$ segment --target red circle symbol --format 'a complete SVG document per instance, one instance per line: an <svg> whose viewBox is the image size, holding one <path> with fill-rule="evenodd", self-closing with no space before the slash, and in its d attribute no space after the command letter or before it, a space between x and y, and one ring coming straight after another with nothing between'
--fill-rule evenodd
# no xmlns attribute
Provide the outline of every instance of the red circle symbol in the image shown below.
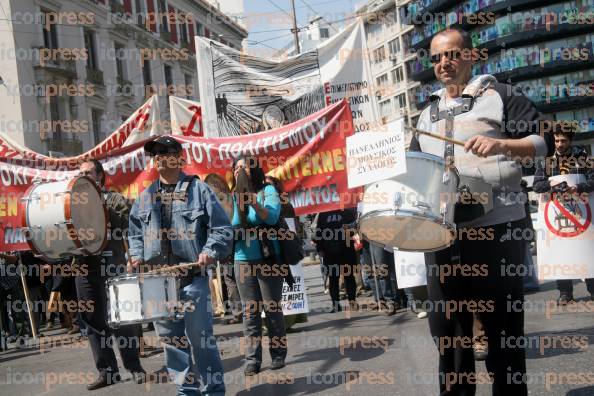
<svg viewBox="0 0 594 396"><path fill-rule="evenodd" d="M592 212L588 202L582 202L586 210L586 218L584 223L581 223L576 216L565 207L562 203L557 200L552 199L545 204L544 213L544 218L547 228L554 234L558 236L568 238L577 236L585 232L590 226L592 218ZM564 220L569 224L571 224L570 228L574 228L574 231L562 231L562 227L560 225L556 227L555 225L551 223L549 216L549 210L552 203L554 208L558 209Z"/></svg>

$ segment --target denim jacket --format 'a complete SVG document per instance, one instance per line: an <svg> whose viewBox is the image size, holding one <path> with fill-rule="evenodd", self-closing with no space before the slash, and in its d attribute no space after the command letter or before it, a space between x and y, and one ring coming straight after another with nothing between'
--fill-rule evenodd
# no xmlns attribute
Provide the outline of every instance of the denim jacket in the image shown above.
<svg viewBox="0 0 594 396"><path fill-rule="evenodd" d="M172 209L171 229L176 231L176 237L171 239L172 249L176 256L185 261L196 262L200 253L204 253L216 259L224 259L232 253L233 237L232 229L227 215L224 211L213 191L195 177L187 189L187 196L185 200L173 200ZM129 218L129 232L128 236L130 253L133 259L140 259L146 262L160 255L161 245L160 237L161 221L160 215L161 209L161 201L154 198L159 189L159 179L141 193L132 206ZM178 192L186 175L181 172L174 192Z"/></svg>

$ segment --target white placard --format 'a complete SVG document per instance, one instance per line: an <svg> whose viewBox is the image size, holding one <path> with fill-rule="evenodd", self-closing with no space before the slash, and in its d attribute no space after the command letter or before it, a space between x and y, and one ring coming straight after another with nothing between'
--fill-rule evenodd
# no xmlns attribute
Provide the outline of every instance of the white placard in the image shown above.
<svg viewBox="0 0 594 396"><path fill-rule="evenodd" d="M399 251L395 249L394 252L395 270L398 288L401 289L419 286L423 286L427 284L426 273L425 253L421 252L407 252Z"/></svg>
<svg viewBox="0 0 594 396"><path fill-rule="evenodd" d="M291 315L309 312L307 293L306 292L302 264L298 263L299 264L290 267L291 272L295 281L295 282L292 288L285 282L283 283L282 306L284 315Z"/></svg>
<svg viewBox="0 0 594 396"><path fill-rule="evenodd" d="M352 188L361 186L390 178L401 174L406 173L405 146L404 141L404 120L399 120L385 126L383 130L356 133L346 139L348 187Z"/></svg>
<svg viewBox="0 0 594 396"><path fill-rule="evenodd" d="M534 226L536 234L537 246L537 271L539 280L578 279L594 278L594 228L592 224L592 215L594 203L594 194L590 194L588 200L561 201L548 199L549 194L543 194L540 198L538 220ZM568 185L573 185L572 180L567 179Z"/></svg>
<svg viewBox="0 0 594 396"><path fill-rule="evenodd" d="M290 231L295 233L297 232L296 228L295 219L293 218L285 218L285 220Z"/></svg>

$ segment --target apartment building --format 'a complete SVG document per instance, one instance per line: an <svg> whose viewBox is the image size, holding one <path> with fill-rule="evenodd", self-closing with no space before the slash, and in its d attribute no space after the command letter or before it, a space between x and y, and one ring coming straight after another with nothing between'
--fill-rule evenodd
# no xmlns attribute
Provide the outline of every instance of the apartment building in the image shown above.
<svg viewBox="0 0 594 396"><path fill-rule="evenodd" d="M411 69L417 57L410 47L410 36L415 26L408 24L407 14L409 1L381 0L374 0L359 8L356 12L364 18L367 49L369 56L372 77L374 82L374 93L377 99L379 113L383 123L388 123L403 118L407 126L414 126L420 112L416 102L416 91L421 83L410 80ZM407 132L406 141L409 142L411 135Z"/></svg>
<svg viewBox="0 0 594 396"><path fill-rule="evenodd" d="M236 14L232 19L222 12L226 1L214 2L198 0L0 0L4 14L0 26L0 75L2 79L0 115L0 129L5 136L35 151L46 154L53 152L72 155L91 148L113 131L153 93L158 94L162 119L168 120L168 94L199 100L194 35L213 39L237 49L242 49L247 32L238 17L242 12L236 3L228 2Z"/></svg>

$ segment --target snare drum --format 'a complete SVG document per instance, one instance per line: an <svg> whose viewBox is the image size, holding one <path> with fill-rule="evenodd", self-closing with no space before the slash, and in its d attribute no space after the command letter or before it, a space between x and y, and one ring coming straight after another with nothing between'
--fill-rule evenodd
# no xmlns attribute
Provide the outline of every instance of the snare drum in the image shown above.
<svg viewBox="0 0 594 396"><path fill-rule="evenodd" d="M22 199L21 218L29 246L34 253L43 256L47 259L59 259L64 256L77 255L93 255L102 251L107 241L107 214L99 188L96 183L87 177L81 176L74 179L33 185L29 188Z"/></svg>
<svg viewBox="0 0 594 396"><path fill-rule="evenodd" d="M440 250L449 246L455 240L456 230L454 222L454 209L459 178L455 171L445 169L445 163L442 158L429 154L418 152L406 152L407 173L365 186L365 197L361 207L360 231L368 240L404 251L430 252Z"/></svg>
<svg viewBox="0 0 594 396"><path fill-rule="evenodd" d="M110 327L117 327L121 325L145 323L162 320L174 320L182 317L178 306L179 302L179 281L175 276L162 274L131 274L109 279L106 283L106 291L108 299L108 323Z"/></svg>

